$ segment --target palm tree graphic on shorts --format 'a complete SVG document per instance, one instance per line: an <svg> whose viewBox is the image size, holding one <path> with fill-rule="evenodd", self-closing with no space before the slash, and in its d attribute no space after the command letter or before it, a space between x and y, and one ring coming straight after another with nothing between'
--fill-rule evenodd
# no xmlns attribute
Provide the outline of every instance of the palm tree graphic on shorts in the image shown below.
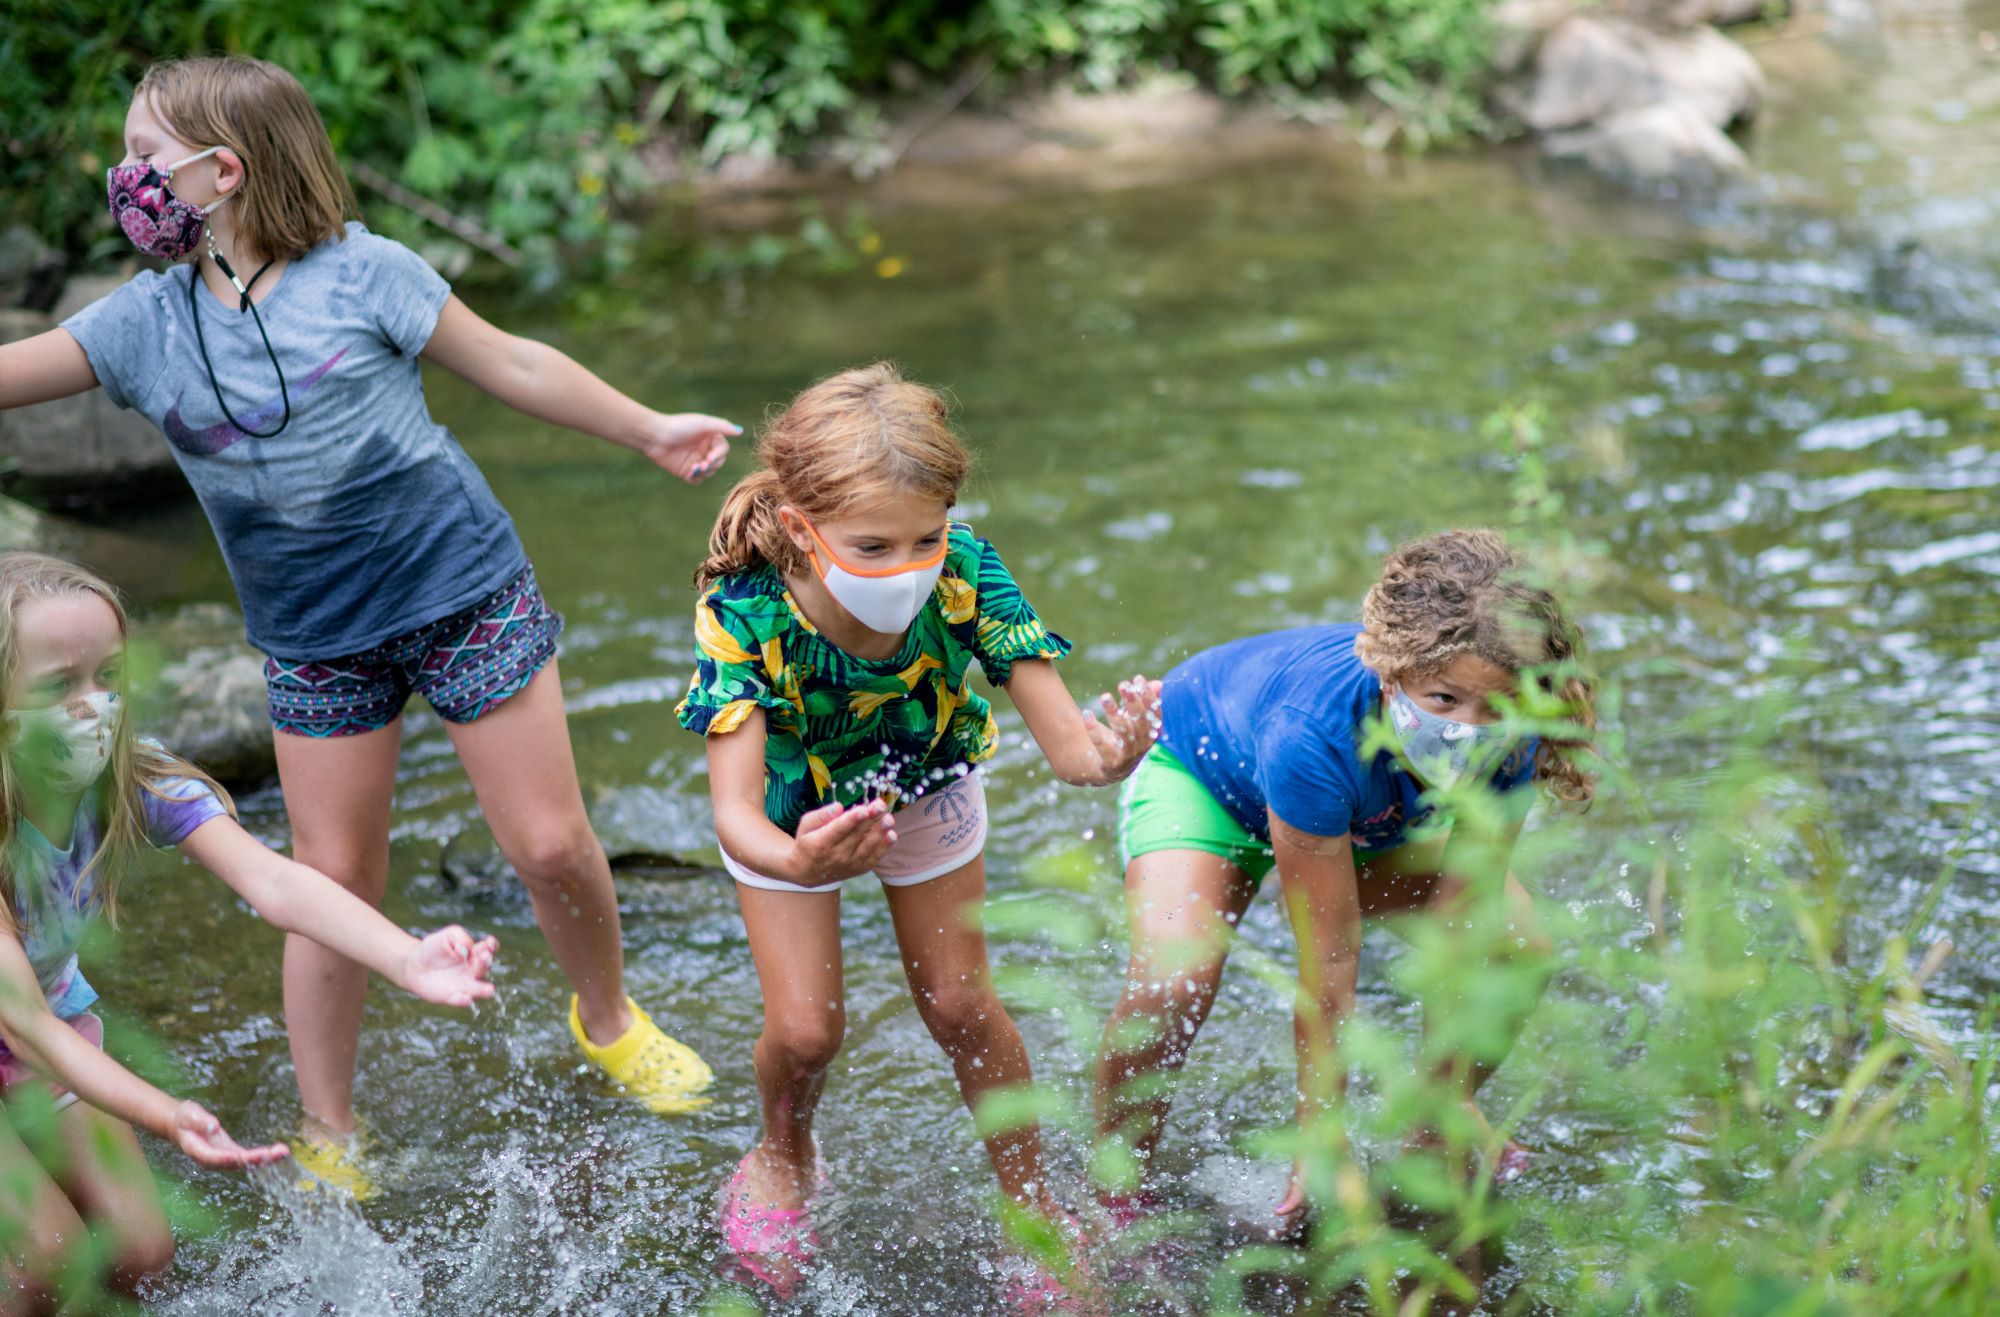
<svg viewBox="0 0 2000 1317"><path fill-rule="evenodd" d="M958 841L969 827L976 826L977 818L961 789L963 782L961 778L925 796L921 802L925 816L935 816L945 829L945 842L950 843Z"/></svg>

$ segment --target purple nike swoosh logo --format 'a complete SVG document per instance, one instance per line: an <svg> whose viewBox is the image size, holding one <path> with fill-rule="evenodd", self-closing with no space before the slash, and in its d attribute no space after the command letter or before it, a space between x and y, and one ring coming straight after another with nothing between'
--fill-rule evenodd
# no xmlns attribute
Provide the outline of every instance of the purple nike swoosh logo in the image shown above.
<svg viewBox="0 0 2000 1317"><path fill-rule="evenodd" d="M162 421L162 428L173 445L183 453L198 456L216 455L248 436L227 421L200 429L191 428L181 420L180 407L181 396L171 405ZM284 414L284 399L282 395L250 411L244 422L254 429L263 430ZM348 350L343 348L297 383L291 390L294 399L302 397L326 376Z"/></svg>

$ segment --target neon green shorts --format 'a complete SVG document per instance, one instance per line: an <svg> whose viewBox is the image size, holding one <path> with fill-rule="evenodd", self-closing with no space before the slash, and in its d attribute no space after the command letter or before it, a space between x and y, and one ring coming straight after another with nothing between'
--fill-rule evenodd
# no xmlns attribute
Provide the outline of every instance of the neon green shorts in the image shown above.
<svg viewBox="0 0 2000 1317"><path fill-rule="evenodd" d="M1120 790L1119 838L1121 866L1138 856L1163 850L1190 849L1220 856L1245 873L1254 883L1262 880L1276 864L1271 844L1247 830L1184 765L1163 746L1156 744ZM1357 864L1384 852L1354 849Z"/></svg>

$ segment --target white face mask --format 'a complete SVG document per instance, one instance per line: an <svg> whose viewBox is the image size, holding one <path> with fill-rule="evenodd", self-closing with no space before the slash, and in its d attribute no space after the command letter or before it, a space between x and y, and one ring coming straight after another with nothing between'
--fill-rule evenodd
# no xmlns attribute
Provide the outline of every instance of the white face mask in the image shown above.
<svg viewBox="0 0 2000 1317"><path fill-rule="evenodd" d="M935 554L921 561L883 569L859 568L842 563L809 521L804 522L817 548L810 551L811 561L833 598L869 630L885 634L900 634L908 628L932 596L942 570L948 542L941 542Z"/></svg>
<svg viewBox="0 0 2000 1317"><path fill-rule="evenodd" d="M108 766L124 707L116 693L99 692L89 696L38 709L8 712L8 752L19 772L64 792L84 790L97 780Z"/></svg>

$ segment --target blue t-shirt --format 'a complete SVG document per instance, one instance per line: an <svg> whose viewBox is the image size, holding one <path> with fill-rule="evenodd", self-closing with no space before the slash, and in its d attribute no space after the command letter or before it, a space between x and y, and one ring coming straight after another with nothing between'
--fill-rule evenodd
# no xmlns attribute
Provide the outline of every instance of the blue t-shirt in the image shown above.
<svg viewBox="0 0 2000 1317"><path fill-rule="evenodd" d="M427 413L418 359L450 294L449 285L415 253L350 222L343 240L325 239L283 270L277 287L256 306L290 395L291 422L271 439L248 436L223 417L190 320L191 262L141 274L62 324L82 346L107 396L118 406L138 410L163 431L212 524L244 610L249 641L268 653L288 659L328 659L355 654L474 604L521 572L527 560L513 523L459 443ZM227 409L250 430L269 432L284 416L279 383L254 317L196 287L201 332Z"/></svg>
<svg viewBox="0 0 2000 1317"><path fill-rule="evenodd" d="M1331 837L1351 833L1355 847L1376 852L1402 844L1409 828L1429 812L1418 783L1384 751L1364 763L1358 753L1365 719L1380 711L1381 681L1353 652L1359 625L1342 624L1293 629L1238 639L1197 654L1170 671L1163 681L1161 742L1209 790L1237 822L1260 839L1269 841L1268 811L1306 833ZM1532 740L1513 751L1495 776L1495 786L1507 791L1533 780L1535 745Z"/></svg>
<svg viewBox="0 0 2000 1317"><path fill-rule="evenodd" d="M86 1011L98 996L79 971L76 954L89 925L104 904L96 871L86 872L101 846L103 803L100 791L94 789L80 801L67 848L58 848L23 818L11 846L0 862L7 866L13 884L16 933L33 967L53 1014L68 1020ZM176 777L154 783L160 795L142 788L140 795L147 838L158 848L177 846L201 824L228 812L213 792L199 780ZM8 1053L0 1042L0 1057Z"/></svg>

